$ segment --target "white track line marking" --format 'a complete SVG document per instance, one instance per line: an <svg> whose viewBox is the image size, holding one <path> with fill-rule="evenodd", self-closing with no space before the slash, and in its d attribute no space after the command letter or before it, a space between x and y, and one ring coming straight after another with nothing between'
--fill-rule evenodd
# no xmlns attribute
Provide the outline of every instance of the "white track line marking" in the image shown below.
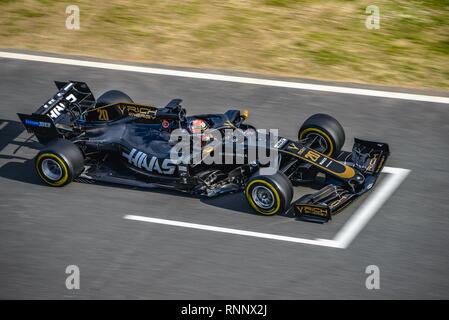
<svg viewBox="0 0 449 320"><path fill-rule="evenodd" d="M240 83L287 88L338 93L387 98L439 103L449 104L449 97L424 95L396 92L383 91L366 89L305 83L243 77L206 73L156 68L117 64L80 60L76 59L60 58L44 56L0 51L0 58L4 58L60 64L94 68L134 72L152 74L208 80Z"/></svg>
<svg viewBox="0 0 449 320"><path fill-rule="evenodd" d="M369 221L382 206L409 174L411 170L399 168L385 167L382 172L390 174L385 179L378 187L374 189L372 194L368 198L357 210L351 217L347 223L342 227L334 238L334 241L338 242L345 249L354 239Z"/></svg>
<svg viewBox="0 0 449 320"><path fill-rule="evenodd" d="M148 217L132 215L125 215L124 219L140 221L152 223L196 229L203 230L240 235L253 237L270 239L291 242L316 245L322 245L321 241L279 235L236 229L215 226L184 222L179 221Z"/></svg>
<svg viewBox="0 0 449 320"><path fill-rule="evenodd" d="M375 214L409 174L410 170L400 168L384 167L382 172L389 174L373 191L366 201L362 204L346 223L332 240L326 239L309 239L294 237L265 233L236 229L207 225L171 220L133 215L127 215L123 217L125 219L153 223L180 227L203 230L267 239L290 242L313 245L344 249L348 247L349 245Z"/></svg>

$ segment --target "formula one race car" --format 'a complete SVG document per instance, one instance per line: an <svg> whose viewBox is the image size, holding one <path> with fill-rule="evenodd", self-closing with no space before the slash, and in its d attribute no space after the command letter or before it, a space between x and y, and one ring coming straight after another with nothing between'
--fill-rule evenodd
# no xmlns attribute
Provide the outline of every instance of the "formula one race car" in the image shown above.
<svg viewBox="0 0 449 320"><path fill-rule="evenodd" d="M210 114L187 116L180 99L174 99L164 107L159 108L134 103L128 95L116 90L106 92L96 100L85 82L55 82L59 92L31 115L18 114L24 126L45 146L35 157L35 168L42 181L50 186L61 187L73 181L117 183L146 188L161 187L209 197L231 192L243 191L248 202L258 213L269 216L286 212L291 206L294 185L321 179L325 186L315 193L304 196L293 202L294 213L303 219L324 222L373 187L389 155L389 148L387 144L356 139L351 152L341 151L345 138L344 130L337 120L326 114L316 114L308 118L298 130L298 141L280 137L271 144L257 144L256 148L277 152L275 171L271 174L262 174L262 169L268 166L257 159L248 158L248 152L256 147L246 138L240 142L233 140L236 147L238 143L244 151L241 161L236 161L237 153L231 154L232 163L212 163L206 160L220 150L226 139L226 134L219 143L205 134L209 130L220 132L231 129L241 131L246 137L257 135L256 142L260 140L260 133L253 127L245 122L249 112L230 109L223 114ZM184 132L193 139L201 136L200 145L180 161L173 160L173 147L180 140L173 141L172 136L175 129ZM196 152L202 154L201 161L193 161Z"/></svg>

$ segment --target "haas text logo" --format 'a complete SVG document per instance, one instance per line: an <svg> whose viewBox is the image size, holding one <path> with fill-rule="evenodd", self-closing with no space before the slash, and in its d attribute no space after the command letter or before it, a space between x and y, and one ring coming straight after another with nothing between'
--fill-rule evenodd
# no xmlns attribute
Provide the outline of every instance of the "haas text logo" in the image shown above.
<svg viewBox="0 0 449 320"><path fill-rule="evenodd" d="M127 159L130 164L132 164L138 168L142 168L150 172L156 172L162 174L168 175L172 175L176 168L176 164L170 159L164 159L160 165L158 158L154 156L150 157L145 153L134 148L128 153L123 152L122 155Z"/></svg>

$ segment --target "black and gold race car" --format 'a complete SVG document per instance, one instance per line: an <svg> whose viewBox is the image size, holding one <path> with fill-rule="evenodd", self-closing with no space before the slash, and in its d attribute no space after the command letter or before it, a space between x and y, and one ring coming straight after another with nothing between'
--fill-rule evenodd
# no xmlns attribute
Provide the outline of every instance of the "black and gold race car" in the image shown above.
<svg viewBox="0 0 449 320"><path fill-rule="evenodd" d="M115 183L145 188L167 188L210 197L231 192L243 191L249 203L258 213L269 216L283 213L293 207L295 214L307 220L325 222L359 196L373 187L389 155L389 148L387 144L356 139L351 152L341 150L345 140L345 133L338 121L326 114L315 114L308 118L299 128L297 140L274 136L267 133L262 140L261 132L245 122L249 112L230 109L223 114L209 114L188 116L179 99L172 100L164 107L159 108L134 103L128 95L117 90L107 91L96 100L85 82L65 82L55 82L59 91L32 115L18 114L25 128L35 135L44 148L35 157L35 169L42 181L50 186L61 187L73 181ZM173 158L173 147L179 146L180 138L173 139L174 132L184 132L188 139L199 139L199 144L180 160ZM324 183L324 187L315 193L303 196L292 203L293 187L319 180ZM262 163L258 157L249 156L255 148L267 152L272 151L277 156L268 163ZM243 141L231 137L234 149L230 152L223 147L229 140L226 130L237 130L243 134ZM217 154L223 157L230 157L233 161L217 162L206 161ZM218 142L216 136L207 135L212 130L221 134ZM271 174L264 173L268 167L276 168ZM237 149L244 151L238 154Z"/></svg>

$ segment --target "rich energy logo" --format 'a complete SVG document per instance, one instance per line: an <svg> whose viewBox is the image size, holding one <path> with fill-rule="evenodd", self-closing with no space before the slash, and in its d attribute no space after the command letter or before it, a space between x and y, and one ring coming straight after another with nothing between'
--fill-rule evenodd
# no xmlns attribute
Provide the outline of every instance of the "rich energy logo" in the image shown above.
<svg viewBox="0 0 449 320"><path fill-rule="evenodd" d="M123 152L122 154L128 161L131 164L138 168L144 169L150 172L156 172L162 174L168 175L172 175L175 171L176 165L171 159L164 159L160 165L158 158L154 156L150 157L145 153L134 148L128 153Z"/></svg>

